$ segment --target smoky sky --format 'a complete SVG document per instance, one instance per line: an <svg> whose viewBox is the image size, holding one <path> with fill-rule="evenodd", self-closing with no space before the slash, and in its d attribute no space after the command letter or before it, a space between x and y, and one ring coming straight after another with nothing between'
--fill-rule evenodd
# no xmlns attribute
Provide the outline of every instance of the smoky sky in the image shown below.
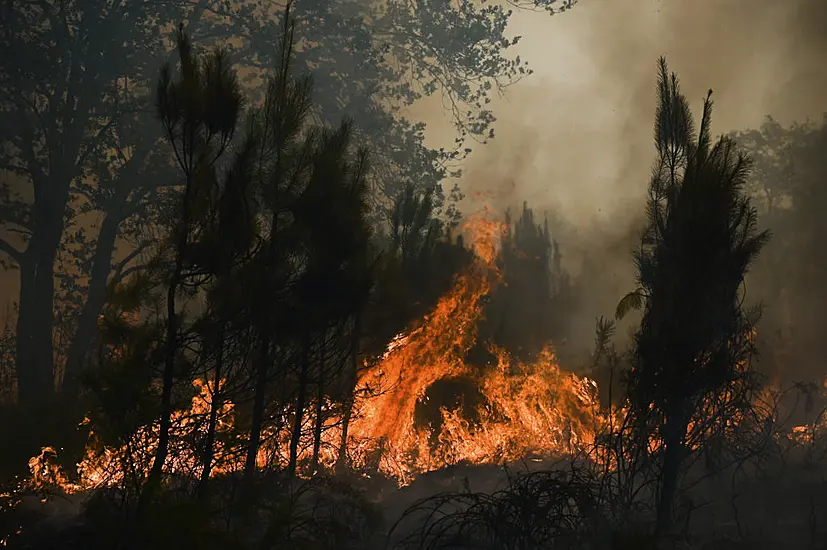
<svg viewBox="0 0 827 550"><path fill-rule="evenodd" d="M596 315L611 315L618 299L634 285L630 251L637 241L646 186L653 156L652 131L657 56L665 55L697 113L707 89L714 89L716 105L712 126L717 133L759 126L767 114L784 123L818 117L827 109L827 0L580 0L574 9L559 15L519 12L513 17L508 33L523 36L514 53L528 61L535 73L491 102L497 119L496 138L486 146L477 146L468 161L460 185L469 198L460 206L468 214L480 206L472 199L478 191L493 196L497 208L518 207L526 199L538 213L549 212L557 220L555 236L563 246L565 266L590 289L570 320L575 341L584 346L590 345ZM438 97L414 106L407 115L427 121L429 146L450 146L455 134ZM5 306L16 294L16 272L0 274Z"/></svg>
<svg viewBox="0 0 827 550"><path fill-rule="evenodd" d="M631 251L639 234L646 187L654 152L652 135L657 57L665 55L672 71L676 72L696 114L708 89L714 90L713 132L718 133L757 127L768 114L785 123L819 117L827 108L827 0L581 0L570 12L550 17L535 13L515 13L509 31L523 37L516 51L536 71L531 77L510 87L505 97L493 101L496 117L496 140L473 151L460 185L469 197L462 209L467 212L476 208L475 193L493 193L499 206L519 206L525 199L538 211L549 211L561 221L558 231L568 269L583 278L589 292L571 319L574 339L585 347L591 343L595 316L612 313L619 298L634 287ZM429 140L443 144L451 133L436 100L422 104L417 111L430 123Z"/></svg>

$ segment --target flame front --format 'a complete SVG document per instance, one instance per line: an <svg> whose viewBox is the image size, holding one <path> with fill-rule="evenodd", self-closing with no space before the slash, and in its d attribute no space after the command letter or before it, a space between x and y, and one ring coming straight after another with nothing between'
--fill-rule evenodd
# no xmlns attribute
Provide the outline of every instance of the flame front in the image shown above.
<svg viewBox="0 0 827 550"><path fill-rule="evenodd" d="M496 262L503 227L486 209L469 219L463 230L476 255L470 266L456 277L451 289L438 302L433 311L411 331L394 339L378 363L365 371L357 385L359 398L350 424L347 451L354 468L376 469L406 485L417 474L460 462L493 463L516 460L531 455L558 455L591 444L606 420L599 409L595 382L561 370L551 349L544 351L533 364L514 363L504 351L495 349L498 364L489 366L477 379L483 400L477 411L442 410L442 424L437 434L430 426L416 426L416 405L435 382L472 372L464 357L477 342L477 325L483 316L485 299L502 278ZM157 426L151 425L141 429L120 449L104 448L89 444L85 459L78 465L79 483L73 489L123 483L126 472L140 480L148 470L157 437ZM212 393L208 384L197 379L195 384L197 391L189 410L176 413L173 419L173 443L167 468L172 473L194 476L200 474L200 450L192 434L204 430L199 424L209 412ZM289 429L268 433L258 459L261 464L283 463L289 443ZM341 418L329 418L325 423L319 463L326 468L334 465L341 436ZM213 472L224 473L241 470L243 454L228 448L216 448ZM70 489L61 472L46 468L43 457L54 452L33 458L31 467L40 480L47 478ZM219 412L218 432L231 430L233 421L233 405L227 402ZM308 460L312 443L312 430L307 429L299 462ZM315 403L309 405L305 416L308 426L314 422ZM467 412L476 412L476 422L467 421ZM331 407L322 407L328 415Z"/></svg>
<svg viewBox="0 0 827 550"><path fill-rule="evenodd" d="M363 375L359 385L379 394L363 401L352 430L355 441L366 439L381 443L379 469L405 482L417 470L430 469L422 463L429 455L427 444L430 433L415 426L415 408L417 401L423 398L427 389L437 381L465 373L468 369L463 360L467 352L476 342L476 327L483 314L483 298L489 294L499 274L495 262L500 226L486 218L484 213L469 220L464 229L471 235L476 257L469 269L457 277L450 291L439 300L433 312L424 319L419 327L406 336L396 339L378 365Z"/></svg>
<svg viewBox="0 0 827 550"><path fill-rule="evenodd" d="M364 401L353 428L354 440L380 441L378 469L406 484L417 473L437 469L460 462L493 463L514 460L533 454L549 455L570 451L581 444L592 444L597 429L604 421L600 414L595 383L560 370L553 352L547 348L532 365L513 363L505 351L497 350L498 364L486 371L478 382L484 401L477 412L478 421L471 423L460 408L441 411L443 420L439 433L432 433L431 427L415 425L415 406L434 382L471 372L463 360L476 341L476 327L483 315L484 299L501 279L496 261L502 226L490 220L486 210L466 224L476 256L473 266L457 277L452 289L439 301L434 310L415 331L394 341L380 363L363 377L361 385L379 391L379 395Z"/></svg>

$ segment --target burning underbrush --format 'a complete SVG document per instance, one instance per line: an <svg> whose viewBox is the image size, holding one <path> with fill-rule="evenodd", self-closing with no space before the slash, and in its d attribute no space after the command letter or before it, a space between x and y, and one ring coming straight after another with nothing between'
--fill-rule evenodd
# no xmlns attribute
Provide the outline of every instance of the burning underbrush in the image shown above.
<svg viewBox="0 0 827 550"><path fill-rule="evenodd" d="M357 386L357 394L346 442L347 460L350 468L365 475L385 475L405 486L417 475L459 463L503 464L531 456L548 457L575 453L590 447L609 419L598 403L596 382L561 369L552 348L545 349L531 362L514 361L505 350L491 349L496 361L486 365L467 365L466 358L470 349L477 344L477 326L483 317L486 298L502 278L495 260L502 227L484 212L470 220L466 227L475 253L475 261L457 277L451 289L413 330L392 340L383 356L365 368ZM54 448L45 449L30 461L32 487L56 486L67 492L117 486L139 485L148 471L157 442L158 425L150 423L141 427L119 447L105 446L89 424L89 444L76 472L65 473L56 466ZM199 478L203 441L214 390L211 383L200 379L194 381L190 408L174 413L168 470L174 477ZM299 447L300 465L309 466L316 411L325 414L318 466L330 470L334 469L342 436L341 416L332 403L309 403L305 412L306 426ZM237 443L244 436L238 431L234 404L226 401L217 410L213 476L241 471L244 458ZM427 406L428 392L436 385L460 377L473 381L478 398L471 406L460 403L439 408L437 422L423 422L417 411ZM258 457L259 467L283 467L286 462L291 434L286 416L266 433Z"/></svg>
<svg viewBox="0 0 827 550"><path fill-rule="evenodd" d="M383 502L386 522L402 515L409 534L399 534L401 546L414 539L436 548L442 538L472 532L496 545L507 539L528 537L525 548L539 548L561 538L575 544L600 521L627 522L631 517L617 517L617 509L628 509L651 482L651 472L644 472L647 456L637 458L629 447L628 417L626 408L601 406L596 381L562 369L551 345L529 361L515 360L506 350L489 346L493 362L471 365L466 359L478 341L477 328L484 315L486 299L502 278L496 259L501 226L484 215L473 218L467 227L476 256L426 318L390 342L385 353L362 369L348 423L341 403L308 401L298 446L298 474L306 480L300 489L276 476L267 483L285 490L273 509L296 506L334 516L346 508L335 503L346 497L349 508L358 509L357 519L331 520L331 525L359 525L360 532L369 530L369 514L360 498ZM94 495L114 490L137 495L149 471L157 444L159 424L146 422L118 445L104 444L93 422L86 420L89 441L76 471L67 472L58 466L56 449L46 448L29 462L31 476L24 485L30 492ZM245 431L235 403L226 401L213 408L214 382L198 378L192 385L190 406L173 414L167 473L170 486L193 486L202 476L206 428L211 413L215 414L211 477L217 485L239 478L244 468ZM707 413L689 425L696 435L692 450L704 450L717 434L735 442L740 465L759 447L798 453L814 464L824 458L827 422L822 414L788 431L779 417L779 395L767 390L753 411L755 417L717 415L714 401L706 405ZM294 412L288 410L271 420L256 457L263 476L276 475L288 465ZM363 487L360 497L325 473L341 472L343 446L349 487ZM705 424L705 417L727 418L725 425ZM313 451L316 426L322 426L317 454ZM516 477L503 476L503 467L524 472ZM660 443L653 438L646 453L657 453ZM424 536L417 526L433 529ZM560 521L546 521L552 512ZM537 519L529 529L522 522ZM433 497L448 490L451 495ZM810 396L822 393L811 388Z"/></svg>

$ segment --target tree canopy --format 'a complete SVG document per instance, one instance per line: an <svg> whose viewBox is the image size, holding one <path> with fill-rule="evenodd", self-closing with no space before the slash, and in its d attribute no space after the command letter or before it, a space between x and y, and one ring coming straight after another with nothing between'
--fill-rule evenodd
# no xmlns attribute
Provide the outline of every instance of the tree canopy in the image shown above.
<svg viewBox="0 0 827 550"><path fill-rule="evenodd" d="M282 5L276 2L205 0L134 5L111 0L55 2L6 2L2 8L0 83L2 87L2 186L0 249L7 264L20 269L16 348L17 364L26 364L17 380L22 401L36 403L73 380L89 349L108 285L117 283L143 263L156 221L170 215L164 201L172 174L170 161L158 146L163 135L152 120L151 93L159 61L174 55L165 38L183 22L184 30L204 44L223 47L227 62L237 66L243 94L254 102L264 99L268 71L278 64ZM444 1L414 6L405 3L297 2L291 9L296 21L295 69L314 73L313 118L332 125L343 115L353 120L353 139L372 149L370 208L376 224L388 219L392 201L407 186L430 195L437 223L454 224L458 215L454 203L461 195L455 186L446 196L440 185L445 176L456 173L468 137L483 140L492 134L493 115L487 106L490 96L530 72L519 58L511 59L507 52L519 39L505 37L511 10L500 4L451 3ZM435 93L442 94L459 130L455 150L429 150L424 144L424 125L406 120L404 110L416 100ZM511 7L566 11L574 2L545 1L538 3L513 3Z"/></svg>

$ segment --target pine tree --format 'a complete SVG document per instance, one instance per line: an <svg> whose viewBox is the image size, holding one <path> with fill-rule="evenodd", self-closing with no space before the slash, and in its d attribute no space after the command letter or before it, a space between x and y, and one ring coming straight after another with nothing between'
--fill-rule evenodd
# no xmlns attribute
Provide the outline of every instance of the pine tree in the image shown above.
<svg viewBox="0 0 827 550"><path fill-rule="evenodd" d="M167 324L164 348L159 436L157 449L144 494L149 497L160 485L163 468L168 454L176 367L180 359L182 316L175 304L184 285L196 275L210 272L210 253L197 243L208 224L216 183L215 164L229 145L234 135L242 103L237 80L222 51L217 50L208 56L200 57L193 51L193 46L181 25L178 34L178 50L180 58L180 80L174 81L169 63L162 68L157 87L156 108L175 158L184 178L183 189L176 209L178 215L172 225L170 243L171 267L166 284L166 302Z"/></svg>
<svg viewBox="0 0 827 550"><path fill-rule="evenodd" d="M328 353L326 347L332 333L340 332L344 323L348 330L357 330L352 322L366 306L373 278L369 253L371 229L366 218L369 210L367 198L367 150L359 150L353 159L350 149L352 122L345 120L335 132L321 132L313 174L294 211L301 233L308 242L307 268L297 288L297 300L304 317L305 330L319 335L320 346L315 377L316 397L313 461L315 469L318 464L323 418L323 403L333 382L346 367L347 354ZM296 448L291 444L290 471L295 471ZM296 420L293 443L297 444L300 433L300 423ZM340 343L340 338L333 338L334 346ZM296 412L300 417L301 411L297 404Z"/></svg>
<svg viewBox="0 0 827 550"><path fill-rule="evenodd" d="M486 319L483 332L487 336L481 340L502 346L518 358L528 361L550 343L557 344L564 338L564 300L568 298L568 278L561 264L560 244L551 237L547 218L540 224L535 218L534 212L525 201L516 220L508 210L505 216L505 229L501 238L501 249L499 262L503 277L502 283L495 288L486 309Z"/></svg>
<svg viewBox="0 0 827 550"><path fill-rule="evenodd" d="M256 333L257 347L253 361L253 383L254 391L249 439L245 464L245 475L249 480L255 472L268 401L268 391L273 371L277 353L289 361L294 353L296 330L291 318L290 298L300 271L302 244L291 210L295 205L312 171L317 137L314 129L307 127L311 111L312 80L307 73L297 78L292 76L294 56L294 24L288 3L282 16L282 35L273 76L269 80L264 103L253 115L260 141L256 156L254 173L260 205L261 243L251 264L245 284L250 319Z"/></svg>
<svg viewBox="0 0 827 550"><path fill-rule="evenodd" d="M334 130L313 126L310 121L312 81L308 76L292 76L294 23L289 4L283 15L283 35L278 63L262 108L255 115L261 140L258 158L258 184L265 230L261 236L262 244L252 262L248 282L251 320L259 338L254 370L254 393L250 437L245 468L248 478L256 471L256 460L269 406L293 409L288 470L293 474L297 467L300 442L308 405L315 401L314 456L318 460L325 400L337 387L356 334L346 338L343 334L357 331L357 319L366 303L372 279L369 245L371 233L368 223L367 152L351 150L353 123L346 119ZM293 393L292 403L276 403L269 395L269 381L277 373L284 383L281 388Z"/></svg>
<svg viewBox="0 0 827 550"><path fill-rule="evenodd" d="M203 466L200 485L203 494L211 473L218 412L226 401L226 390L224 379L229 377L229 369L232 358L228 357L227 340L233 336L243 339L247 327L243 319L244 303L239 300L233 289L244 282L242 274L245 264L251 260L255 241L256 217L255 202L253 198L253 171L255 155L258 144L254 126L250 127L243 143L237 152L231 169L226 173L208 224L206 234L197 244L202 250L205 266L213 276L213 282L207 293L207 312L204 317L205 332L205 349L211 351L210 372L212 380L210 410L202 458Z"/></svg>
<svg viewBox="0 0 827 550"><path fill-rule="evenodd" d="M689 452L689 423L708 412L703 410L705 399L745 376L752 350L751 335L757 318L743 308L743 280L749 266L769 238L769 233L757 231L757 215L743 189L749 172L749 158L738 152L733 141L725 136L713 143L710 131L712 105L711 92L706 98L697 138L688 103L680 91L676 75L669 73L665 60L661 58L658 82L659 99L655 124L655 143L658 155L649 187L646 226L640 248L635 255L639 288L622 299L617 308L618 318L634 307L643 309L643 317L635 338L632 366L626 381L628 396L639 423L641 444L647 441L651 429L664 443L660 459L661 475L657 523L657 535L666 535L671 528L673 506L682 469Z"/></svg>

